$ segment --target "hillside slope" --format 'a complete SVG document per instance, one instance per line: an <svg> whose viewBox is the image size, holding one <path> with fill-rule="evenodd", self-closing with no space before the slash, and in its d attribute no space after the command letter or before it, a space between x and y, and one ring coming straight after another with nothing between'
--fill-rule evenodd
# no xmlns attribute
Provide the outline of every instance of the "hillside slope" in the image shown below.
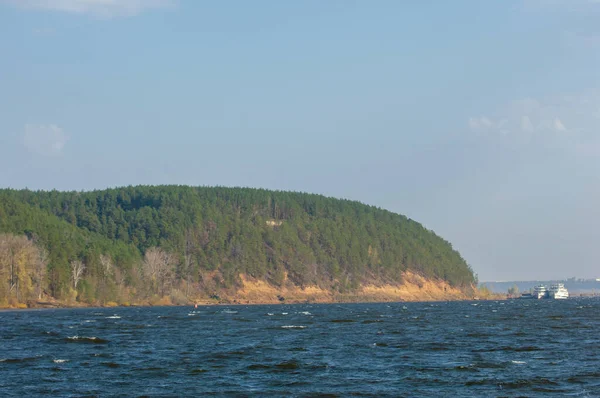
<svg viewBox="0 0 600 398"><path fill-rule="evenodd" d="M35 236L36 242L50 253L49 270L62 270L58 277L50 273L48 293L59 298L69 291L69 282L81 301L135 301L140 297L157 298L176 290L176 296L216 295L220 292L242 292L245 278L263 282L276 289L313 287L338 294L352 293L365 286L400 285L407 273L442 282L455 289L468 289L475 281L472 270L448 242L407 217L352 201L329 198L320 195L241 188L170 186L137 186L88 192L52 192L21 190L0 190L0 232ZM69 279L73 261L82 261L85 265L81 285Z"/></svg>

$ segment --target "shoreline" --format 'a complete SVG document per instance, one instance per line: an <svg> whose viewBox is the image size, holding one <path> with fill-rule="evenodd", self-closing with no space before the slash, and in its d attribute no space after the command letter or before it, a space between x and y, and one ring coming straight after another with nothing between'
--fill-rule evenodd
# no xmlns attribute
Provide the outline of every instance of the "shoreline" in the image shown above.
<svg viewBox="0 0 600 398"><path fill-rule="evenodd" d="M393 300L364 300L330 301L302 301L294 300L279 302L242 302L238 300L231 302L216 302L200 301L196 303L180 304L161 304L155 305L147 303L143 303L126 305L106 305L77 303L76 305L71 305L63 302L59 302L54 306L43 305L41 306L16 307L0 307L0 313L5 312L28 311L59 310L86 309L102 309L145 308L170 307L193 307L197 304L198 307L238 306L285 305L321 305L344 304L373 304L426 303L455 302L484 301L508 300L505 296L502 297L478 298L470 298L458 299L454 298L431 300L412 300L408 301L404 300L399 301Z"/></svg>
<svg viewBox="0 0 600 398"><path fill-rule="evenodd" d="M419 275L406 271L403 276L403 282L397 285L385 284L365 284L355 291L346 293L342 293L324 289L317 286L309 286L301 287L289 284L278 287L269 284L263 280L256 279L240 274L241 283L238 289L234 291L223 291L211 298L207 297L206 293L188 296L185 300L176 300L169 296L159 297L148 299L102 303L98 302L86 303L74 301L59 300L49 297L38 300L29 300L26 304L22 303L12 307L3 307L3 310L75 308L112 308L174 306L182 306L245 305L306 304L380 303L419 302L433 302L490 300L506 299L506 295L495 294L489 295L472 287L459 288L450 286L446 281L427 279Z"/></svg>

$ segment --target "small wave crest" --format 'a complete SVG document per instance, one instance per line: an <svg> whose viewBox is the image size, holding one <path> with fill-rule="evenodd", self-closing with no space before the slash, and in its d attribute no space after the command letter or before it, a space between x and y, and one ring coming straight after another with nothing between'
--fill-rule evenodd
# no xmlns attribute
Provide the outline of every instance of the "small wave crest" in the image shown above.
<svg viewBox="0 0 600 398"><path fill-rule="evenodd" d="M281 326L281 328L286 329L305 329L306 327L307 326L295 325L283 325L285 326Z"/></svg>
<svg viewBox="0 0 600 398"><path fill-rule="evenodd" d="M65 340L69 342L89 343L98 344L107 344L109 341L105 339L100 338L93 336L89 337L85 336L80 336L74 335L76 336L71 336L66 338Z"/></svg>

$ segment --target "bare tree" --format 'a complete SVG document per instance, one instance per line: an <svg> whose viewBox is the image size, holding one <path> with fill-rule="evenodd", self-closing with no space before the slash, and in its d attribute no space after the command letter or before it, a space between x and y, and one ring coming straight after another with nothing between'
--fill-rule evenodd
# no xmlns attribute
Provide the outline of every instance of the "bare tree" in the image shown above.
<svg viewBox="0 0 600 398"><path fill-rule="evenodd" d="M18 301L22 301L28 299L34 292L34 284L36 280L38 261L41 253L37 246L25 236L17 236L9 234L0 234L0 298L14 297Z"/></svg>
<svg viewBox="0 0 600 398"><path fill-rule="evenodd" d="M102 254L99 259L100 267L100 279L98 285L98 289L99 297L102 301L106 301L109 297L108 286L109 286L109 282L113 275L115 270L112 259L109 255Z"/></svg>
<svg viewBox="0 0 600 398"><path fill-rule="evenodd" d="M12 294L14 290L18 297L18 265L16 261L18 254L19 249L17 248L18 244L18 236L8 235L7 236L5 241L7 246L7 260L9 280L9 294Z"/></svg>
<svg viewBox="0 0 600 398"><path fill-rule="evenodd" d="M75 260L70 262L72 274L73 288L76 289L78 284L82 278L83 277L83 273L86 267L85 267L84 263L78 260Z"/></svg>
<svg viewBox="0 0 600 398"><path fill-rule="evenodd" d="M9 234L0 234L0 299L7 298L9 294L10 268L11 258L11 254L9 242Z"/></svg>
<svg viewBox="0 0 600 398"><path fill-rule="evenodd" d="M170 284L172 275L173 267L175 264L175 257L172 255L159 248L154 247L148 249L145 254L143 264L143 273L148 282L158 289L161 295L164 295L166 287Z"/></svg>
<svg viewBox="0 0 600 398"><path fill-rule="evenodd" d="M185 281L185 294L187 298L191 294L190 283L192 278L193 258L195 236L194 232L190 228L186 232L185 242L184 259L183 268L181 273Z"/></svg>
<svg viewBox="0 0 600 398"><path fill-rule="evenodd" d="M101 255L100 258L100 262L102 270L103 275L105 279L110 278L112 275L114 270L114 266L111 257L107 255Z"/></svg>
<svg viewBox="0 0 600 398"><path fill-rule="evenodd" d="M125 285L126 279L126 275L119 268L115 268L114 271L115 276L115 280L118 290L118 292L119 298L122 294L122 292Z"/></svg>
<svg viewBox="0 0 600 398"><path fill-rule="evenodd" d="M46 277L48 260L48 253L45 249L41 248L38 252L38 256L37 261L35 265L34 282L36 289L36 293L38 300L42 298L42 294L44 290L44 285Z"/></svg>

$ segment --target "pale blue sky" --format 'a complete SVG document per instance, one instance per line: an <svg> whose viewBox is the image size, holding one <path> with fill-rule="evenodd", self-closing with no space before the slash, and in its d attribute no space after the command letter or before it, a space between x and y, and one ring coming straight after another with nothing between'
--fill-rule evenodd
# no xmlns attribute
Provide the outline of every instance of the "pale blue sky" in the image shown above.
<svg viewBox="0 0 600 398"><path fill-rule="evenodd" d="M175 184L243 186L310 192L357 200L407 215L451 241L483 280L600 277L600 67L600 2L596 0L408 1L307 0L303 1L89 0L0 0L0 187L75 190L142 184Z"/></svg>

